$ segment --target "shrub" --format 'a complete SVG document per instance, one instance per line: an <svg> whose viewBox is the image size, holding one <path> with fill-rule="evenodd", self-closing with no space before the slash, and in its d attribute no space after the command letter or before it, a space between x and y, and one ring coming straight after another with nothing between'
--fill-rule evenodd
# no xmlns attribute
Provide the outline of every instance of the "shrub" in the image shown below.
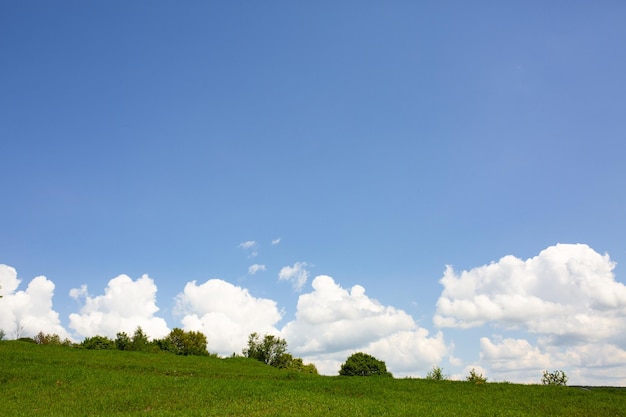
<svg viewBox="0 0 626 417"><path fill-rule="evenodd" d="M6 334L4 330L2 329L0 329L0 340L3 340Z"/></svg>
<svg viewBox="0 0 626 417"><path fill-rule="evenodd" d="M319 374L314 364L305 364L301 358L294 358L293 355L287 352L287 343L285 340L275 336L267 334L261 339L259 334L255 332L249 335L248 345L242 352L245 357L256 359L269 365L282 369L286 369L292 371L304 373Z"/></svg>
<svg viewBox="0 0 626 417"><path fill-rule="evenodd" d="M470 382L477 384L483 384L487 382L487 378L485 377L481 374L476 373L475 369L473 367L469 374L466 378L467 381Z"/></svg>
<svg viewBox="0 0 626 417"><path fill-rule="evenodd" d="M443 374L443 370L441 367L437 366L433 366L432 370L428 371L426 375L426 379L429 380L433 380L437 381L446 380L450 378L448 376Z"/></svg>
<svg viewBox="0 0 626 417"><path fill-rule="evenodd" d="M69 339L61 340L60 336L56 334L44 334L41 330L34 338L35 343L40 344L46 345L67 346L72 346L72 342Z"/></svg>
<svg viewBox="0 0 626 417"><path fill-rule="evenodd" d="M166 338L165 340L156 342L157 345L163 349L181 355L196 355L205 356L209 355L207 348L207 340L205 335L198 331L185 331L179 328L174 328Z"/></svg>
<svg viewBox="0 0 626 417"><path fill-rule="evenodd" d="M542 382L544 385L550 385L565 386L568 380L568 378L565 373L565 372L561 370L557 370L553 372L549 372L546 370L543 371Z"/></svg>
<svg viewBox="0 0 626 417"><path fill-rule="evenodd" d="M116 349L115 343L116 342L104 336L95 336L93 337L87 337L81 342L79 346L86 349L102 350L105 349Z"/></svg>
<svg viewBox="0 0 626 417"><path fill-rule="evenodd" d="M345 376L385 376L392 377L391 373L387 371L386 365L384 361L381 361L370 355L362 352L357 352L348 357L345 363L341 365L341 368L338 374Z"/></svg>
<svg viewBox="0 0 626 417"><path fill-rule="evenodd" d="M259 334L255 332L249 335L248 346L242 351L243 355L249 358L253 358L275 367L285 367L288 358L284 356L287 352L287 343L285 340L273 335L266 334L261 341Z"/></svg>

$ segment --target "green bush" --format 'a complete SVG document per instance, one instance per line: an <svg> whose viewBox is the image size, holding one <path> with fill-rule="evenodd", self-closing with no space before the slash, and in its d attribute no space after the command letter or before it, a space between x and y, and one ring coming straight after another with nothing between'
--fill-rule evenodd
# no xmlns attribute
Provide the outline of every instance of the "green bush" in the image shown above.
<svg viewBox="0 0 626 417"><path fill-rule="evenodd" d="M432 370L428 371L426 375L426 379L429 380L433 380L438 381L450 379L447 375L443 374L443 370L441 367L437 366L433 366Z"/></svg>
<svg viewBox="0 0 626 417"><path fill-rule="evenodd" d="M466 378L467 381L476 384L483 384L487 382L487 378L485 377L481 374L478 374L473 367L469 374Z"/></svg>
<svg viewBox="0 0 626 417"><path fill-rule="evenodd" d="M564 386L567 384L568 378L564 371L560 370L557 370L553 372L549 372L547 370L543 371L542 382L545 385L551 385Z"/></svg>
<svg viewBox="0 0 626 417"><path fill-rule="evenodd" d="M286 369L292 371L304 373L319 374L314 364L305 364L301 358L294 358L293 355L287 352L287 341L276 336L267 334L261 339L259 334L255 332L249 335L248 344L246 348L244 348L242 352L245 357L256 359L269 365L282 369Z"/></svg>
<svg viewBox="0 0 626 417"><path fill-rule="evenodd" d="M203 333L194 331L185 331L179 328L174 328L164 340L154 343L163 350L169 351L181 355L191 355L208 356L209 354L207 350L207 341L206 337Z"/></svg>
<svg viewBox="0 0 626 417"><path fill-rule="evenodd" d="M97 335L93 337L87 337L81 342L79 346L86 349L102 350L109 349L116 349L115 342L107 337Z"/></svg>
<svg viewBox="0 0 626 417"><path fill-rule="evenodd" d="M61 340L60 336L56 334L44 334L41 330L34 338L35 343L40 344L46 345L67 346L72 346L72 342L69 339Z"/></svg>
<svg viewBox="0 0 626 417"><path fill-rule="evenodd" d="M371 355L361 352L357 352L348 357L345 363L342 364L339 374L343 376L383 376L392 377L391 373L387 371L385 362L377 359Z"/></svg>

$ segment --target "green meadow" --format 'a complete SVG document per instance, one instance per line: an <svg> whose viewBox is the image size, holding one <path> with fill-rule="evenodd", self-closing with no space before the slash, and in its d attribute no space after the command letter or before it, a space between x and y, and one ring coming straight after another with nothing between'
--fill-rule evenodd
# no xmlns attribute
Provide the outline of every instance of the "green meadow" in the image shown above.
<svg viewBox="0 0 626 417"><path fill-rule="evenodd" d="M457 381L430 381L422 379L398 379L379 377L334 377L303 374L274 368L252 359L180 356L169 353L153 353L112 350L90 350L57 346L49 346L17 341L0 341L0 416L312 416L613 416L626 416L626 390L618 388L589 388L497 383L475 384Z"/></svg>

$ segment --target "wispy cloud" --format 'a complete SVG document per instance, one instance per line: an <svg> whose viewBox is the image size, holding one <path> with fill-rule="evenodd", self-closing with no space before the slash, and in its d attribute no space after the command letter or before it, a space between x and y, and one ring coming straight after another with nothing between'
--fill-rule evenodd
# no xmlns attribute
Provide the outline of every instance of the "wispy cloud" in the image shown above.
<svg viewBox="0 0 626 417"><path fill-rule="evenodd" d="M251 241L246 241L239 244L238 247L244 249L250 249L256 247L256 241L250 240Z"/></svg>
<svg viewBox="0 0 626 417"><path fill-rule="evenodd" d="M258 255L258 251L257 249L258 245L256 241L250 240L251 241L246 241L239 244L238 247L244 250L249 251L249 257L252 258L257 256Z"/></svg>
<svg viewBox="0 0 626 417"><path fill-rule="evenodd" d="M281 238L279 237L280 238L273 239L271 242L272 245L277 245L281 242Z"/></svg>
<svg viewBox="0 0 626 417"><path fill-rule="evenodd" d="M266 270L266 266L261 264L254 264L248 267L248 274L251 275L255 275L257 272Z"/></svg>

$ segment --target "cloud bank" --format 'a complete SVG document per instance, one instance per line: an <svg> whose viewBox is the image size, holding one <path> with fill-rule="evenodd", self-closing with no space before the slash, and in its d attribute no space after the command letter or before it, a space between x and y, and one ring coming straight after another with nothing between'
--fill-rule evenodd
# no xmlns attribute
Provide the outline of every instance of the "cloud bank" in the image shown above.
<svg viewBox="0 0 626 417"><path fill-rule="evenodd" d="M345 358L356 351L366 351L385 361L389 369L399 375L416 375L423 372L439 361L451 350L445 343L441 331L433 337L428 337L428 331L416 325L412 317L405 312L390 306L385 306L367 296L363 287L358 284L347 290L338 285L331 277L322 275L315 278L312 283L313 292L301 295L298 300L296 318L282 329L282 334L287 340L292 351L310 361L316 363L321 373L336 374Z"/></svg>
<svg viewBox="0 0 626 417"><path fill-rule="evenodd" d="M274 300L253 297L248 290L219 279L211 279L199 285L194 281L186 284L184 290L176 297L176 308L182 317L181 321L185 330L201 331L207 336L209 350L224 355L229 355L233 353L239 353L246 344L248 336L252 332L277 334L278 330L274 326L283 317Z"/></svg>
<svg viewBox="0 0 626 417"><path fill-rule="evenodd" d="M114 338L118 332L125 332L131 335L139 325L150 338L161 338L168 334L170 330L164 319L154 315L160 310L156 305L156 296L157 288L154 282L147 274L134 281L126 275L120 275L110 280L103 295L92 297L88 295L86 286L70 290L70 295L77 299L84 298L84 304L79 313L73 313L69 315L69 327L83 338L98 335Z"/></svg>
<svg viewBox="0 0 626 417"><path fill-rule="evenodd" d="M17 291L21 281L17 276L16 269L0 263L0 293L3 297L0 301L0 328L6 333L6 337L18 338L23 337L32 337L44 329L49 333L56 333L62 338L69 338L69 334L61 325L59 315L52 307L52 301L55 287L54 283L43 276L39 276L33 279L24 291Z"/></svg>
<svg viewBox="0 0 626 417"><path fill-rule="evenodd" d="M438 301L434 322L437 326L463 329L488 325L503 332L522 331L537 339L535 343L526 338L494 338L484 337L480 339L481 360L490 365L492 371L503 376L512 375L519 377L520 372L529 371L520 379L537 381L538 370L550 367L573 369L572 382L576 383L576 377L589 381L596 380L593 363L613 363L622 375L626 374L626 363L624 349L626 345L626 286L616 281L613 272L615 265L607 255L601 255L585 244L559 244L541 251L538 256L525 260L508 255L497 262L458 273L448 266L441 281L444 289ZM588 351L601 355L590 361ZM588 368L584 377L580 368ZM626 377L620 383L626 384Z"/></svg>
<svg viewBox="0 0 626 417"><path fill-rule="evenodd" d="M440 281L443 286L432 322L440 329L432 333L422 327L404 310L381 303L368 295L361 284L344 288L330 276L322 275L314 278L306 291L309 273L303 261L282 269L278 279L291 282L299 291L295 311L284 325L279 325L286 315L275 300L255 296L246 289L219 279L187 283L173 301L178 320L172 327L201 331L207 335L209 350L224 355L241 352L251 332L275 334L286 339L293 354L315 364L322 374L336 374L341 363L355 351L367 352L386 362L389 370L397 376L424 376L433 365L439 365L457 378L463 378L472 366L493 380L538 383L544 369L564 369L573 384L626 386L626 286L615 279L615 265L608 255L601 255L586 245L559 244L548 248L528 260L505 256L496 262L459 272L448 266ZM62 326L58 314L53 308L54 283L43 276L33 278L24 290L18 290L21 283L14 268L0 264L0 328L6 332L6 337L33 336L42 331L78 340L95 335L114 337L118 331L133 332L138 325L151 337L164 337L170 330L165 320L159 316L156 300L157 286L147 274L134 280L124 274L111 279L100 295L90 295L86 285L72 289L69 294L81 303L80 312L69 314L69 332ZM262 270L262 265L254 264L248 272L252 274ZM455 345L464 349L455 353Z"/></svg>

